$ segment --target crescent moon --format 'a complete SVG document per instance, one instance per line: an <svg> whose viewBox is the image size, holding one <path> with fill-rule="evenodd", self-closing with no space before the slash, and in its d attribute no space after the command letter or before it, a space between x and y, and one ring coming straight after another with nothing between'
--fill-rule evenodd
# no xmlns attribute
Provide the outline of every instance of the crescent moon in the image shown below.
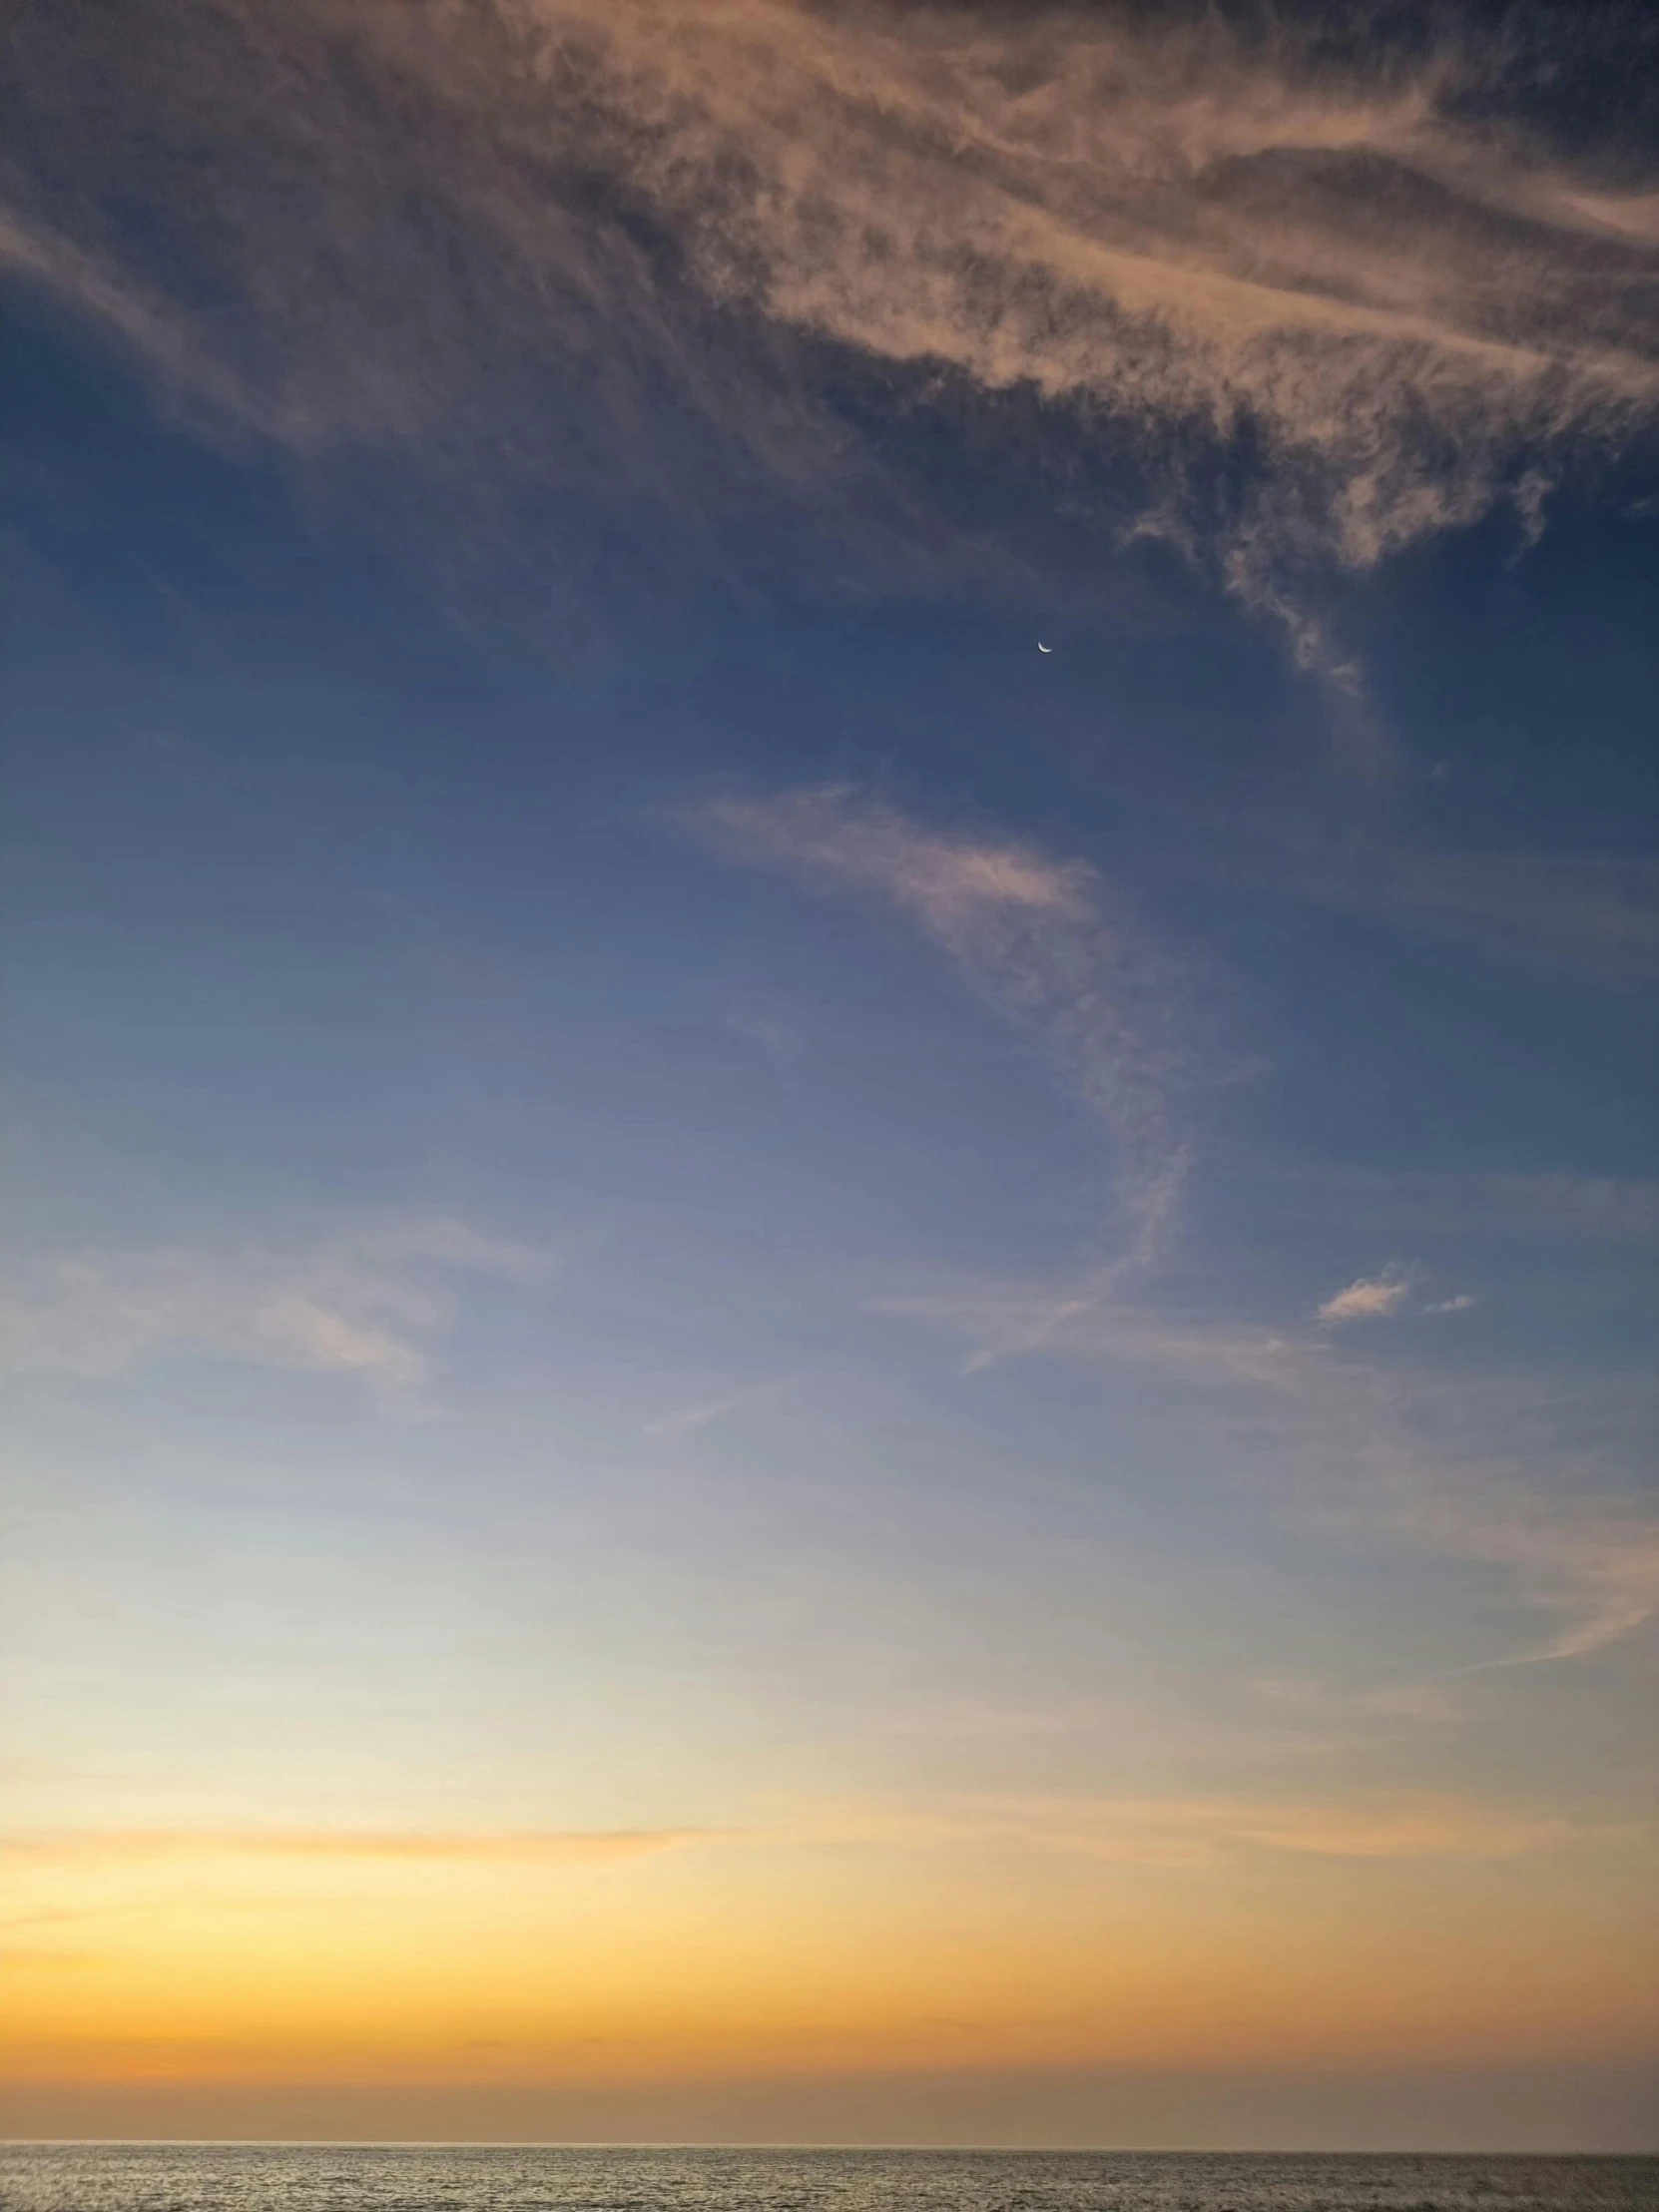
<svg viewBox="0 0 1659 2212"><path fill-rule="evenodd" d="M1052 653L1053 649L1039 641L1037 647L1038 653L1047 654Z"/></svg>

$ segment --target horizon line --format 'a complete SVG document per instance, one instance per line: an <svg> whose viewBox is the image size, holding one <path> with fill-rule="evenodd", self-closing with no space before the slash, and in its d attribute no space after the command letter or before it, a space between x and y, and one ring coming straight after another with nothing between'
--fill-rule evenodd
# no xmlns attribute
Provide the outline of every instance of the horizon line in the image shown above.
<svg viewBox="0 0 1659 2212"><path fill-rule="evenodd" d="M141 2137L123 2136L15 2137L0 2135L0 2148L101 2147L427 2150L470 2148L513 2150L641 2150L658 2151L904 2152L981 2155L1263 2158L1356 2158L1619 2160L1659 2160L1659 2145L1649 2150L1593 2150L1396 2148L1392 2149L1284 2147L1269 2149L1215 2145L1187 2148L1168 2144L1101 2145L890 2141L866 2142L732 2140L705 2141L665 2138L576 2138Z"/></svg>

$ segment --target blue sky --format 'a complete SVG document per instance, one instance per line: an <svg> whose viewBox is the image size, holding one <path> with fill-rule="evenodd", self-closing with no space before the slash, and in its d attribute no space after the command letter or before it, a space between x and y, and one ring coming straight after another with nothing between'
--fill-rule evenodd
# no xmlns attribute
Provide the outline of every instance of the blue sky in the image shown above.
<svg viewBox="0 0 1659 2212"><path fill-rule="evenodd" d="M1649 2057L1653 1510L1655 496L1652 188L1639 114L1549 106L1547 69L1605 50L1646 83L1642 25L1610 11L1572 49L1517 15L1514 45L1356 53L1136 28L1130 16L846 20L757 3L724 11L629 8L547 57L513 17L192 10L193 75L151 22L119 91L96 24L32 18L6 240L17 287L5 362L14 620L5 673L10 1773L23 2132L118 2130L218 2126L239 2095L278 2134L319 2082L393 2131L537 2131L538 2101L586 2079L608 2115L705 2072L792 2111L783 2083L851 2079L830 2129L889 2131L927 2068L998 2081L1015 2131L1078 2072L1188 2071L1183 2139L1205 2140L1218 2067L1277 2066L1288 2129L1321 2066L1377 2081L1375 2130L1400 2132L1397 2069L1532 2069L1481 2111L1505 2140L1634 2141L1636 2104L1583 2091ZM382 2009L336 2014L350 1885L385 1919ZM266 2017L256 1995L285 1926L314 1979ZM555 2017L517 1979L545 1943L584 1996ZM157 2020L146 1972L196 1994ZM954 173L928 132L960 118Z"/></svg>

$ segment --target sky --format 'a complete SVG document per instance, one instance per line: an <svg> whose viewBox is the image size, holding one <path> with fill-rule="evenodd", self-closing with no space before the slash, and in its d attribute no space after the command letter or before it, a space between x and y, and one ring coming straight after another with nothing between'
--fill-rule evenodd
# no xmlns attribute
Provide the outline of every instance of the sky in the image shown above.
<svg viewBox="0 0 1659 2212"><path fill-rule="evenodd" d="M765 0L43 0L20 11L0 172L4 505L5 1534L0 1640L0 2011L11 2134L1654 2149L1658 1513L1653 1486L1659 827L1659 24L1643 7L821 6Z"/></svg>

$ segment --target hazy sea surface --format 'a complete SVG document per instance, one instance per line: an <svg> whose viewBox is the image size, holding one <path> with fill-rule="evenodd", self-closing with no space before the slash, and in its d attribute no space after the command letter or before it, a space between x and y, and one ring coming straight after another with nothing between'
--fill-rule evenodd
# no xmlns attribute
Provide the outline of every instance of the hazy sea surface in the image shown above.
<svg viewBox="0 0 1659 2212"><path fill-rule="evenodd" d="M0 2144L0 2202L8 2212L1659 2212L1659 2158L912 2151L170 2144Z"/></svg>

